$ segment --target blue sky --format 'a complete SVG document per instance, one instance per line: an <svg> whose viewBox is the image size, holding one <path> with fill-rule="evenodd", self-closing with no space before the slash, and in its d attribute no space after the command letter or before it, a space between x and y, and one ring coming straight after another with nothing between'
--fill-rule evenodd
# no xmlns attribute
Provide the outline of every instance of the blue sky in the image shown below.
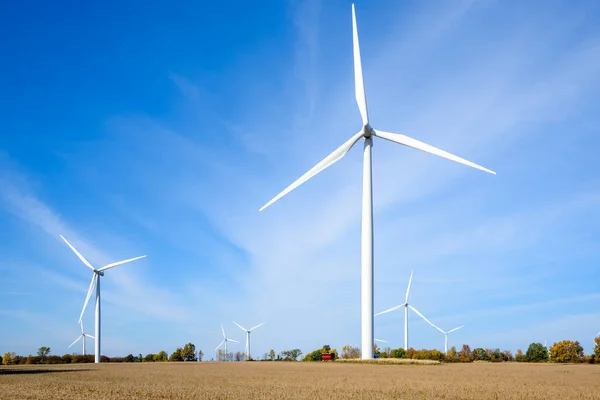
<svg viewBox="0 0 600 400"><path fill-rule="evenodd" d="M360 345L360 259L361 153L357 146L342 160L260 214L257 209L360 129L360 116L354 99L350 1L214 2L210 4L114 2L90 5L17 3L1 6L0 79L0 308L4 329L0 330L0 352L34 353L43 344L62 355L79 332L77 321L91 275L59 237L63 233L95 266L147 253L148 258L108 271L103 279L103 353L111 356L173 350L191 340L210 357L220 341L220 323L237 341L245 338L232 319L247 327L267 321L253 336L253 355L299 347L305 352L321 346ZM594 336L600 329L599 210L600 80L600 6L597 2L537 1L487 1L357 1L356 6L370 119L375 128L409 135L498 171L496 177L379 139L373 149L375 220L375 311L402 303L410 271L414 270L411 303L441 328L466 327L450 335L450 345L524 350L533 341L579 340L590 353ZM398 312L375 318L375 336L398 348L403 345L403 315ZM411 313L411 348L443 348L443 336ZM92 307L85 314L86 331L93 331Z"/></svg>

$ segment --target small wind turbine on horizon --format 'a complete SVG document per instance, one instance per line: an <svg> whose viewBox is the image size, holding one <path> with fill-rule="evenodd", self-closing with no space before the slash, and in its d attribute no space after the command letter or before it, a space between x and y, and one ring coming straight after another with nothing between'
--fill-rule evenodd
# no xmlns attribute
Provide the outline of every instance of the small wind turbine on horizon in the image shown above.
<svg viewBox="0 0 600 400"><path fill-rule="evenodd" d="M233 339L227 337L225 333L223 325L221 325L223 337L224 338L220 344L215 348L215 351L218 351L220 347L224 344L225 358L226 361L227 359L228 352L227 347L227 342L230 341L237 343L239 343L240 342Z"/></svg>
<svg viewBox="0 0 600 400"><path fill-rule="evenodd" d="M373 208L372 173L372 152L373 138L378 137L399 144L419 150L487 172L493 174L495 172L452 154L407 136L374 129L371 127L368 115L366 98L363 77L358 34L354 3L352 5L353 43L355 85L355 96L362 119L362 129L339 147L258 210L263 210L308 180L335 163L345 156L355 143L364 137L363 166L362 220L361 257L361 353L363 359L373 359L374 334L373 301L373 273L374 267L373 244ZM310 134L322 135L317 126Z"/></svg>
<svg viewBox="0 0 600 400"><path fill-rule="evenodd" d="M239 327L241 329L246 332L246 343L245 347L246 359L251 359L250 350L250 333L255 329L265 324L265 322L264 322L253 327L249 329L247 329L243 327L235 321L232 322Z"/></svg>
<svg viewBox="0 0 600 400"><path fill-rule="evenodd" d="M412 280L413 274L412 270L410 276L405 298L405 302L401 304L375 314L377 316L398 310L404 307L404 322L405 320L404 329L404 349L407 350L408 346L408 310L409 308L422 318L428 322L427 318L415 308L409 304L409 297Z"/></svg>
<svg viewBox="0 0 600 400"><path fill-rule="evenodd" d="M95 363L100 363L101 355L101 309L100 286L100 277L104 275L104 271L114 267L140 259L146 257L145 255L129 259L108 264L98 269L94 268L67 240L64 236L60 235L60 236L82 262L93 271L92 279L86 297L78 322L81 323L85 311L90 298L95 287L96 290L95 297Z"/></svg>
<svg viewBox="0 0 600 400"><path fill-rule="evenodd" d="M95 340L94 336L84 333L83 321L80 321L81 334L80 335L75 341L68 346L69 349L71 347L80 340L82 340L82 355L86 356L86 347L85 338L87 337Z"/></svg>

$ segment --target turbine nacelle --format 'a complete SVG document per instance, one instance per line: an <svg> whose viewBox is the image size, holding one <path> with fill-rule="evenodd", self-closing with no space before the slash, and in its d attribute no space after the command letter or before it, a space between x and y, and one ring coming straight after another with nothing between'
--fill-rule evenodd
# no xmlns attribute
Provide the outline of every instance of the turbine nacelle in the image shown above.
<svg viewBox="0 0 600 400"><path fill-rule="evenodd" d="M373 129L370 125L369 123L368 123L364 125L362 129L363 137L366 138L370 138L370 137L375 135L375 133Z"/></svg>

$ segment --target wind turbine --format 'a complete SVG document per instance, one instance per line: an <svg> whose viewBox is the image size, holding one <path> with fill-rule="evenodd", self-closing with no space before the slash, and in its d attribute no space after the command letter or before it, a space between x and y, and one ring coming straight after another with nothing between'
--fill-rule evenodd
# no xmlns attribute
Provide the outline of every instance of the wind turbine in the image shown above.
<svg viewBox="0 0 600 400"><path fill-rule="evenodd" d="M81 335L72 343L68 346L68 348L72 347L74 344L80 340L82 340L82 347L83 345L82 353L85 357L86 353L86 349L85 338L87 337L95 340L94 336L84 333L83 321L80 321L81 333Z"/></svg>
<svg viewBox="0 0 600 400"><path fill-rule="evenodd" d="M449 353L448 352L448 334L457 330L458 330L465 326L463 325L448 331L447 332L440 329L439 329L445 336L445 354Z"/></svg>
<svg viewBox="0 0 600 400"><path fill-rule="evenodd" d="M100 363L101 353L101 316L100 281L100 277L104 275L104 271L117 266L140 259L146 257L146 255L141 256L117 262L108 264L98 269L94 268L67 240L66 238L61 235L60 236L71 249L84 264L93 271L92 279L88 291L79 319L80 324L82 322L83 315L95 286L96 291L95 296L95 363Z"/></svg>
<svg viewBox="0 0 600 400"><path fill-rule="evenodd" d="M410 308L423 318L426 318L413 307L409 304L408 299L409 301L409 296L412 280L413 274L412 270L410 276L405 298L405 302L402 304L383 311L374 315L377 316L404 308L404 315L405 325L404 334L405 338L404 343L404 347L405 351L408 350L408 309Z"/></svg>
<svg viewBox="0 0 600 400"><path fill-rule="evenodd" d="M253 327L249 329L247 329L243 327L239 324L237 322L233 321L233 323L239 327L241 329L246 332L246 345L245 349L246 355L246 359L251 359L250 350L250 333L255 329L265 324L265 322L264 322Z"/></svg>
<svg viewBox="0 0 600 400"><path fill-rule="evenodd" d="M223 325L221 325L223 337L224 338L222 342L215 348L215 352L216 351L224 344L225 354L225 359L227 359L228 352L227 351L227 342L230 341L237 343L239 343L239 342L233 339L227 337L224 330Z"/></svg>
<svg viewBox="0 0 600 400"><path fill-rule="evenodd" d="M374 136L396 143L413 148L490 173L495 174L495 172L452 154L407 136L374 129L370 125L368 115L366 98L365 94L354 3L352 9L354 66L355 78L355 96L362 119L362 129L262 207L259 211L263 210L297 187L344 157L347 153L359 139L364 138L363 163L363 189L362 198L361 279L361 331L362 359L373 359L373 233L373 209L371 152ZM320 133L317 128L314 133Z"/></svg>

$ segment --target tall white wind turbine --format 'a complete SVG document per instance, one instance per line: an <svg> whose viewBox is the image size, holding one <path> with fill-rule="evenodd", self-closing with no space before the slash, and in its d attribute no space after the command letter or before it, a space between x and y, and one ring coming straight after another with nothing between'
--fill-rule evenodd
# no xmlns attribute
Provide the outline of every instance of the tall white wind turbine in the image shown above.
<svg viewBox="0 0 600 400"><path fill-rule="evenodd" d="M358 35L354 4L352 8L354 65L355 79L355 96L362 119L362 129L262 207L260 212L297 187L344 157L347 153L359 139L364 138L363 163L362 225L361 253L362 253L361 291L362 359L373 359L373 236L373 208L371 151L374 137L378 137L389 141L413 148L469 166L495 175L495 172L452 154L407 136L374 129L370 125L368 115L366 97L364 87Z"/></svg>
<svg viewBox="0 0 600 400"><path fill-rule="evenodd" d="M93 271L92 279L88 291L79 319L80 324L82 322L83 315L93 291L95 287L95 359L95 363L100 363L101 353L101 314L100 281L100 277L104 275L104 271L117 266L140 259L146 257L145 255L129 259L108 264L98 269L94 268L67 240L66 238L61 235L60 236L71 249L84 264Z"/></svg>
<svg viewBox="0 0 600 400"><path fill-rule="evenodd" d="M224 345L225 355L225 359L226 361L228 352L227 348L227 345L228 341L238 343L240 342L233 339L227 337L225 333L223 325L221 325L223 338L222 342L215 348L215 352L216 351L223 345Z"/></svg>
<svg viewBox="0 0 600 400"><path fill-rule="evenodd" d="M75 341L68 346L69 349L71 347L80 340L82 340L82 355L86 356L86 343L85 338L87 337L88 338L95 339L94 336L84 333L83 321L80 321L81 334L80 335Z"/></svg>
<svg viewBox="0 0 600 400"><path fill-rule="evenodd" d="M251 359L250 348L250 333L255 329L256 329L266 323L264 322L253 327L249 329L247 329L243 327L235 321L232 322L236 325L241 329L246 332L246 342L245 349L246 359Z"/></svg>

